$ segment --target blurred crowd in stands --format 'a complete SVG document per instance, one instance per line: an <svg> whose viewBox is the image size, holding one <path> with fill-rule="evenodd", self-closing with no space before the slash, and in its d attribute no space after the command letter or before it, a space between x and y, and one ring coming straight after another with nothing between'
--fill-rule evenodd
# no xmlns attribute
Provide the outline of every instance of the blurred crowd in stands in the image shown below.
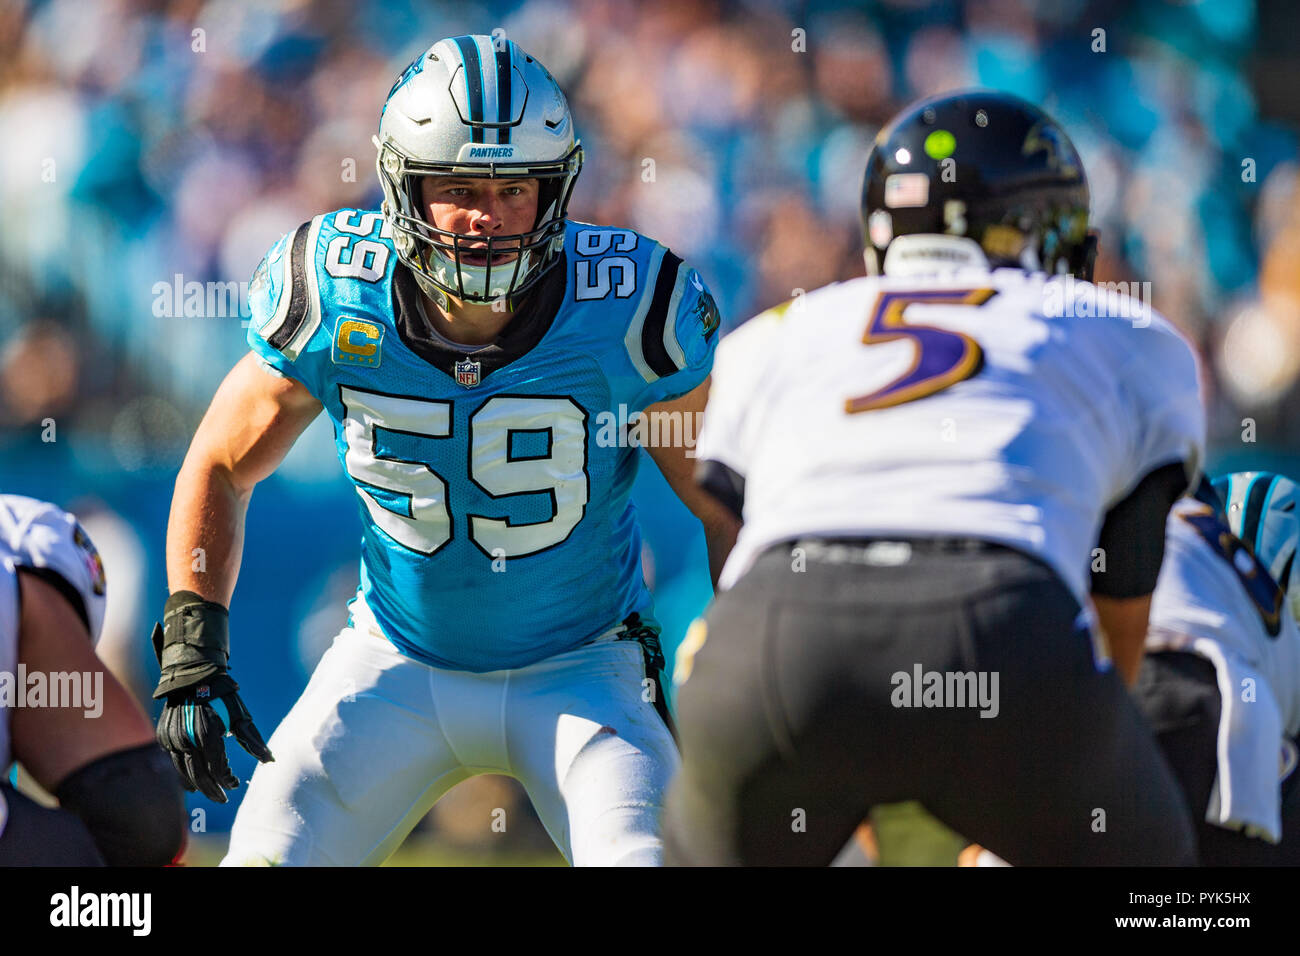
<svg viewBox="0 0 1300 956"><path fill-rule="evenodd" d="M245 349L236 307L221 300L185 314L183 284L245 282L269 244L304 219L339 205L378 206L371 137L386 92L403 65L433 39L455 33L500 31L542 58L569 94L588 159L572 209L575 218L630 225L670 244L710 279L729 328L795 291L861 273L857 211L862 166L873 135L897 108L913 98L972 83L1006 89L1042 103L1064 123L1085 157L1103 249L1098 278L1150 281L1156 304L1201 343L1215 396L1215 437L1233 439L1243 414L1257 416L1260 441L1296 439L1293 408L1300 362L1300 211L1294 128L1259 111L1254 64L1261 12L1251 0L1096 2L1089 0L865 0L861 2L550 0L474 4L412 0L9 0L0 11L0 430L59 415L90 434L132 433L122 466L172 465L215 383Z"/></svg>

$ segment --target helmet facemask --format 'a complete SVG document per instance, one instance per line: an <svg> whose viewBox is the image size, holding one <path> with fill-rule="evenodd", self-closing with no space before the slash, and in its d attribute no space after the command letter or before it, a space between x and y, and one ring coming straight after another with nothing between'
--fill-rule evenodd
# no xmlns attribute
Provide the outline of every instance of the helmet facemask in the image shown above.
<svg viewBox="0 0 1300 956"><path fill-rule="evenodd" d="M584 157L579 143L561 160L545 163L468 165L456 163L418 161L405 154L390 141L379 146L377 169L385 199L383 211L393 230L394 245L400 261L411 270L420 286L433 297L452 296L466 302L482 303L515 298L526 292L557 262L563 246L568 203ZM523 233L491 236L452 232L436 228L425 218L420 183L424 176L451 176L469 179L534 179L538 181L538 211L532 229ZM467 261L470 257L484 256L483 265ZM503 262L493 261L504 254L511 257Z"/></svg>

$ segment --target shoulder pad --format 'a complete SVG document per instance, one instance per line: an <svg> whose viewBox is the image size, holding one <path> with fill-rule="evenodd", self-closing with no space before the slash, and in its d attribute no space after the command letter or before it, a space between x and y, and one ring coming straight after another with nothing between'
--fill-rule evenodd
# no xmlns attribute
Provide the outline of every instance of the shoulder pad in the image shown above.
<svg viewBox="0 0 1300 956"><path fill-rule="evenodd" d="M325 217L319 216L304 223L274 246L259 266L250 285L250 304L254 309L254 321L257 333L272 348L292 361L296 359L321 323L319 284L315 253L319 236ZM259 312L270 313L260 325L256 325Z"/></svg>
<svg viewBox="0 0 1300 956"><path fill-rule="evenodd" d="M49 503L19 495L0 495L0 563L12 570L26 568L54 576L56 587L65 594L84 619L93 641L98 641L103 622L106 604L106 580L102 561L94 545L74 516Z"/></svg>
<svg viewBox="0 0 1300 956"><path fill-rule="evenodd" d="M708 360L720 322L718 310L711 294L696 271L670 250L655 242L648 260L644 292L624 337L624 344L631 362L645 382L650 383L689 368L696 368Z"/></svg>

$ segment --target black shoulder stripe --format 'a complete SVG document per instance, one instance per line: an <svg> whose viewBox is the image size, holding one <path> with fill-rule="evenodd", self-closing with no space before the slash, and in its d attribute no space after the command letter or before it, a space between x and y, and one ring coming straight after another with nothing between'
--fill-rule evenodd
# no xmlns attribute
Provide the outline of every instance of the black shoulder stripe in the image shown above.
<svg viewBox="0 0 1300 956"><path fill-rule="evenodd" d="M1191 493L1192 497L1214 509L1219 514L1225 514L1225 504L1215 489L1208 475L1202 472L1197 486Z"/></svg>
<svg viewBox="0 0 1300 956"><path fill-rule="evenodd" d="M281 351L290 343L306 321L308 310L308 290L306 252L307 237L311 226L310 221L299 226L293 237L289 250L291 277L291 288L280 293L291 295L290 303L283 323L267 340L273 349Z"/></svg>
<svg viewBox="0 0 1300 956"><path fill-rule="evenodd" d="M1272 486L1272 481L1255 478L1250 484L1243 513L1242 530L1242 536L1253 551L1257 543L1258 531L1263 514L1263 510Z"/></svg>
<svg viewBox="0 0 1300 956"><path fill-rule="evenodd" d="M483 142L484 101L483 92L482 67L477 45L471 36L459 36L454 39L460 50L462 56L467 85L467 102L469 113L469 123L474 124L471 131L471 141L477 143Z"/></svg>
<svg viewBox="0 0 1300 956"><path fill-rule="evenodd" d="M668 319L668 307L677 279L682 259L670 251L666 251L660 266L651 303L642 328L642 353L647 366L659 377L671 375L679 370L668 354L663 341L665 323Z"/></svg>
<svg viewBox="0 0 1300 956"><path fill-rule="evenodd" d="M497 71L498 108L497 123L508 124L512 118L512 68L510 47L506 44L503 49L498 49L495 54ZM499 143L510 144L511 128L503 124L498 131Z"/></svg>

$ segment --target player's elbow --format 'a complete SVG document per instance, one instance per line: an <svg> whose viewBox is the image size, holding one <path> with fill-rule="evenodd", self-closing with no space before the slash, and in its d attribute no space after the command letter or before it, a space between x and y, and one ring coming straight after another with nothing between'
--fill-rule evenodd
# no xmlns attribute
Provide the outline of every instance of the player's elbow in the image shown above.
<svg viewBox="0 0 1300 956"><path fill-rule="evenodd" d="M247 474L220 449L203 443L202 436L196 436L176 478L173 501L190 501L207 502L216 497L247 503L256 484L256 478Z"/></svg>
<svg viewBox="0 0 1300 956"><path fill-rule="evenodd" d="M169 760L156 744L151 744L110 754L73 772L58 787L56 793L63 808L78 816L90 832L108 866L164 866L176 859L185 844L185 811L183 794Z"/></svg>

